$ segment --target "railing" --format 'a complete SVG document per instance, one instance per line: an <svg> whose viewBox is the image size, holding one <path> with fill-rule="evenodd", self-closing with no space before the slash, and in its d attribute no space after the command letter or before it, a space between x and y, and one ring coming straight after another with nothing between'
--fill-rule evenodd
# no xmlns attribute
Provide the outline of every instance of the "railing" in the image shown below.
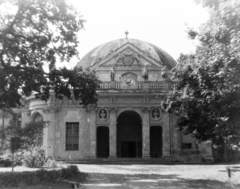
<svg viewBox="0 0 240 189"><path fill-rule="evenodd" d="M124 86L126 87L122 87L122 82L111 81L109 82L102 82L100 85L100 89L133 89L163 89L168 90L166 89L171 89L177 86L178 83L176 82L158 81L138 82L134 85L135 86L129 85L127 88L125 84Z"/></svg>

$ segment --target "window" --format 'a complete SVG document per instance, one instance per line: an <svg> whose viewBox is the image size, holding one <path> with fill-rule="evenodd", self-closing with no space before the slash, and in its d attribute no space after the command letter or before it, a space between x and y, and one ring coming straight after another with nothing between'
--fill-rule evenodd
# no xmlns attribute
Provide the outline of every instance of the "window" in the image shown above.
<svg viewBox="0 0 240 189"><path fill-rule="evenodd" d="M36 113L33 119L33 122L43 122L44 121L42 115L40 113Z"/></svg>
<svg viewBox="0 0 240 189"><path fill-rule="evenodd" d="M182 149L191 149L192 147L192 143L182 143Z"/></svg>
<svg viewBox="0 0 240 189"><path fill-rule="evenodd" d="M77 122L69 122L67 123L66 124L66 151L77 151L79 148L79 123Z"/></svg>

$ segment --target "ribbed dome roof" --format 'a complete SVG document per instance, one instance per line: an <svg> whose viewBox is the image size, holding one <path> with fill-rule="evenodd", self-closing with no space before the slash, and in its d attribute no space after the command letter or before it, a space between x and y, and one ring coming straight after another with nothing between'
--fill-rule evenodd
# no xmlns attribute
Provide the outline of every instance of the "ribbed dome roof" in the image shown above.
<svg viewBox="0 0 240 189"><path fill-rule="evenodd" d="M108 56L122 46L127 43L131 43L131 44L139 49L144 52L147 56L152 58L159 62L161 62L170 69L176 66L176 61L166 52L160 48L147 42L136 39L118 39L106 43L99 46L95 48L85 55L76 66L79 67L81 66L85 68L88 67L92 66L100 60L102 60Z"/></svg>

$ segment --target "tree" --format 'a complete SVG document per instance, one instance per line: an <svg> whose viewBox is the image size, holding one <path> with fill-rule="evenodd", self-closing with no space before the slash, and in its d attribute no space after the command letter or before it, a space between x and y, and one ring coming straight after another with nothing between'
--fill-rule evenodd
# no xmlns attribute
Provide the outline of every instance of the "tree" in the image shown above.
<svg viewBox="0 0 240 189"><path fill-rule="evenodd" d="M56 61L67 62L72 58L78 55L77 47L78 45L77 32L83 28L84 21L78 12L64 0L0 0L0 109L7 107L15 107L19 106L22 95L29 96L33 91L37 92L36 97L46 100L49 96L49 89L55 90L56 97L60 98L64 96L71 98L71 90L76 98L83 106L90 104L95 104L97 100L96 89L99 85L99 81L95 76L94 72L80 68L69 69L56 67Z"/></svg>
<svg viewBox="0 0 240 189"><path fill-rule="evenodd" d="M175 76L179 78L179 83L178 88L168 100L171 104L172 111L174 111L178 117L178 129L186 128L185 133L187 134L191 133L196 138L201 141L211 140L213 144L218 145L224 142L232 147L240 146L240 69L240 1L230 0L206 0L202 2L209 10L210 19L198 29L200 30L189 29L188 33L191 39L198 40L199 44L194 54L188 55L181 55L178 61L179 63L175 69Z"/></svg>
<svg viewBox="0 0 240 189"><path fill-rule="evenodd" d="M2 123L1 121L0 125L1 123L0 127L1 125L0 132L1 130L0 134L1 136L0 135L1 139L1 150L3 154L4 150L4 131L3 133L5 126L5 119L7 119L11 117L10 115L11 109L9 109L3 108L1 112L0 110L0 118L2 119Z"/></svg>
<svg viewBox="0 0 240 189"><path fill-rule="evenodd" d="M28 157L22 157L20 158L24 158L33 159L34 153L35 151L40 149L42 146L42 139L43 129L47 126L46 122L32 122L26 123L24 127L20 127L16 122L12 121L11 120L9 126L4 129L4 134L6 138L5 143L6 147L10 150L12 157L12 171L14 168L14 166L16 162L15 155L19 151L21 155L22 156L27 152L28 153Z"/></svg>

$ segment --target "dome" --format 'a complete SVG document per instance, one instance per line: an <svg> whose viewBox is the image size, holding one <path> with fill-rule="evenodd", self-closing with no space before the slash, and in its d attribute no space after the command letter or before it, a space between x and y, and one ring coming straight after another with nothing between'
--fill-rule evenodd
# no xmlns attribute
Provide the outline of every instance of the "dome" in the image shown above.
<svg viewBox="0 0 240 189"><path fill-rule="evenodd" d="M161 63L169 69L170 69L176 66L176 61L166 52L160 48L154 45L147 42L136 39L130 39L127 38L123 39L119 39L108 42L101 45L95 48L85 55L76 66L78 67L82 66L84 68L88 67L92 67L98 62L106 58L121 47L126 44L129 43L137 48L144 53L149 57L160 63Z"/></svg>

